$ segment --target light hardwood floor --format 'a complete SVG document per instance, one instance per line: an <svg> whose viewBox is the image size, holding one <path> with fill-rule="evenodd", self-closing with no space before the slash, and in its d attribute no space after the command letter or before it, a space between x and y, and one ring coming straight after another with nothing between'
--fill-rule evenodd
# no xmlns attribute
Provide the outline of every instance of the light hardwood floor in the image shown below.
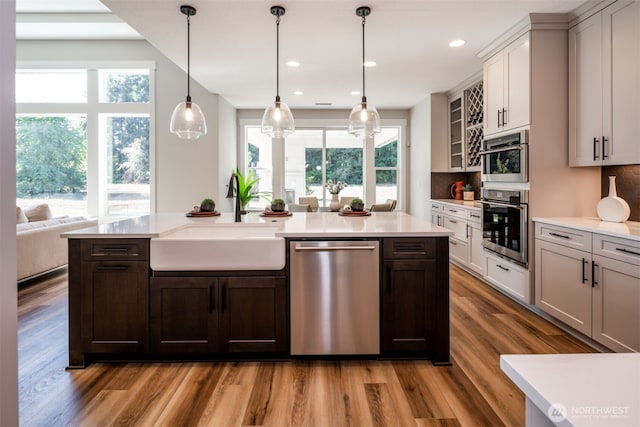
<svg viewBox="0 0 640 427"><path fill-rule="evenodd" d="M451 345L452 367L433 367L429 361L354 361L300 360L272 362L96 363L83 370L66 371L67 355L67 278L64 274L19 290L19 377L20 421L22 426L104 426L109 425L228 426L521 426L524 422L524 396L499 369L499 355L511 353L574 353L595 351L458 268L451 266Z"/></svg>

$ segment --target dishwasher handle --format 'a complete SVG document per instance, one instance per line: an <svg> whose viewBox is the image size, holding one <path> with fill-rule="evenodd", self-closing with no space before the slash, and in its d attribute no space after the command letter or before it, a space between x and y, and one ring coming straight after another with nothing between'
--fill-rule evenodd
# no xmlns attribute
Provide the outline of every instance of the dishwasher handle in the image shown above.
<svg viewBox="0 0 640 427"><path fill-rule="evenodd" d="M355 246L326 246L322 247L302 246L295 246L295 251L334 251L349 250L347 251L356 250L373 250L377 249L376 246L366 245L361 245Z"/></svg>

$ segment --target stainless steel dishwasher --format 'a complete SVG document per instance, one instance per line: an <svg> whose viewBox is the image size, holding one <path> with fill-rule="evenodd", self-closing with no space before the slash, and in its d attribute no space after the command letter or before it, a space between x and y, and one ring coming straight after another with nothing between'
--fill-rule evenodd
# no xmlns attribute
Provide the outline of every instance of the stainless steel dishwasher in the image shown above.
<svg viewBox="0 0 640 427"><path fill-rule="evenodd" d="M291 355L352 355L379 354L380 350L379 246L379 242L374 240L361 241L290 241L290 293L291 315Z"/></svg>

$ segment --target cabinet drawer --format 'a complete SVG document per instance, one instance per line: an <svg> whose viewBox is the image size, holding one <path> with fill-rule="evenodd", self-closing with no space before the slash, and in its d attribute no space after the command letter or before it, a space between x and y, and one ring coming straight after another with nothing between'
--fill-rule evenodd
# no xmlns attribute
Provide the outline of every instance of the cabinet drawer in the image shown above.
<svg viewBox="0 0 640 427"><path fill-rule="evenodd" d="M86 239L81 242L81 249L83 259L88 261L105 260L145 261L149 259L149 239Z"/></svg>
<svg viewBox="0 0 640 427"><path fill-rule="evenodd" d="M535 238L584 251L590 252L592 247L591 236L590 232L536 222L535 227Z"/></svg>
<svg viewBox="0 0 640 427"><path fill-rule="evenodd" d="M467 224L466 220L462 220L460 219L447 216L443 216L443 224L442 226L450 230L454 231L454 238L461 241L465 242L468 240L467 229Z"/></svg>
<svg viewBox="0 0 640 427"><path fill-rule="evenodd" d="M442 211L443 210L443 206L441 204L432 202L431 205L431 212L434 213L438 213Z"/></svg>
<svg viewBox="0 0 640 427"><path fill-rule="evenodd" d="M482 211L480 210L468 210L467 213L467 217L468 221L474 222L480 224L482 220Z"/></svg>
<svg viewBox="0 0 640 427"><path fill-rule="evenodd" d="M593 254L615 259L618 260L636 265L640 265L640 242L622 238L599 234L593 234Z"/></svg>
<svg viewBox="0 0 640 427"><path fill-rule="evenodd" d="M528 271L516 265L501 258L493 256L487 253L486 258L486 274L485 279L497 287L505 291L523 301L527 303L531 303L531 295L529 277Z"/></svg>
<svg viewBox="0 0 640 427"><path fill-rule="evenodd" d="M434 238L423 239L417 238L385 238L383 241L383 253L385 259L414 259L435 258L436 254L436 239Z"/></svg>
<svg viewBox="0 0 640 427"><path fill-rule="evenodd" d="M443 210L444 214L445 214L449 216L465 219L467 218L467 211L466 209L448 205L444 205Z"/></svg>
<svg viewBox="0 0 640 427"><path fill-rule="evenodd" d="M467 243L454 240L450 239L449 242L449 254L451 259L455 260L460 263L466 265L468 262L468 247Z"/></svg>

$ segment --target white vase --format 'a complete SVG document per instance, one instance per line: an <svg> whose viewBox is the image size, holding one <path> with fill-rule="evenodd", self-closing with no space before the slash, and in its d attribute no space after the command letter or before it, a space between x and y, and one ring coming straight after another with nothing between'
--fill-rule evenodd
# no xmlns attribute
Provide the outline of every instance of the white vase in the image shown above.
<svg viewBox="0 0 640 427"><path fill-rule="evenodd" d="M338 194L333 194L332 197L332 199L329 206L332 212L337 212L339 211L341 206L340 205L339 198Z"/></svg>
<svg viewBox="0 0 640 427"><path fill-rule="evenodd" d="M598 215L603 221L614 222L624 222L630 217L630 208L627 202L621 198L617 196L617 192L615 182L615 176L609 176L609 195L600 200L597 206L597 211Z"/></svg>

